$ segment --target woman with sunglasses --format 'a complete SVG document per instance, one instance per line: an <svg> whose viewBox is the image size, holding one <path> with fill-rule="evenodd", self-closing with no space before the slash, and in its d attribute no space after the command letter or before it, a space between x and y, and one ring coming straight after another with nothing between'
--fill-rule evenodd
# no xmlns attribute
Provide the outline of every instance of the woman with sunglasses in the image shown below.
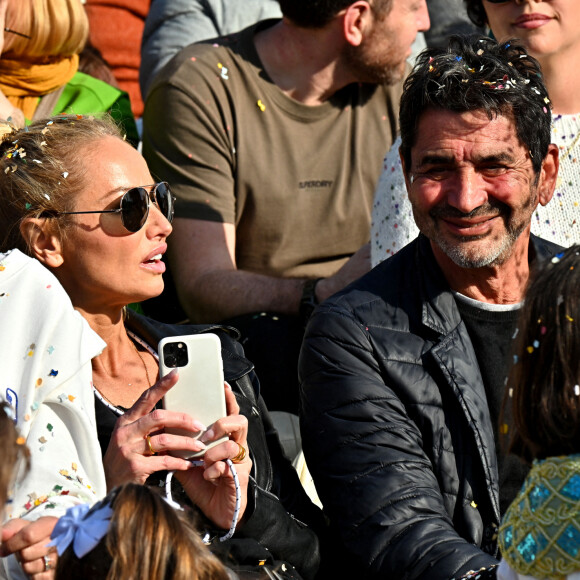
<svg viewBox="0 0 580 580"><path fill-rule="evenodd" d="M296 474L284 455L260 395L253 367L245 358L232 328L164 325L135 314L125 306L157 295L163 290L164 255L173 215L173 198L167 183L155 184L141 155L121 138L118 129L110 121L77 116L56 117L7 134L0 145L0 229L5 235L0 252L14 248L38 260L61 284L73 305L106 347L92 359L92 381L75 387L90 395L91 408L62 399L63 411L96 424L102 456L93 459L102 469L107 490L128 482L164 486L166 470L175 470L183 500L199 507L213 536L225 536L238 509L240 520L233 539L223 543L224 550L236 551L236 537L252 547L253 555L245 564L258 566L259 561L284 560L306 578L313 577L318 565L317 535L296 520L315 521L322 516L303 492ZM204 428L191 416L159 408L162 397L178 380L174 372L159 380L156 346L164 336L212 331L221 339L225 377L232 389L226 388L228 416L217 421L199 440L163 432L166 426L198 432ZM10 520L15 535L4 539L3 552L18 551L28 575L43 574L54 570L54 550L46 547L46 533L55 523L44 518L28 526L19 519ZM54 480L45 482L45 489L64 489L73 496L77 494L70 482L71 471L61 472L60 446L48 439L40 452L36 440L30 450L45 464L54 453ZM225 435L230 439L207 450L201 468L168 453L204 450L204 445ZM14 518L21 518L31 506L17 496L12 509ZM72 457L65 462L79 474L83 467ZM226 459L236 463L237 484ZM38 352L48 345L35 344ZM75 437L71 418L70 438Z"/></svg>
<svg viewBox="0 0 580 580"><path fill-rule="evenodd" d="M530 54L540 62L552 104L552 142L558 144L560 151L559 178L552 201L545 206L538 206L531 223L532 233L566 247L580 242L580 79L576 72L580 58L580 11L575 0L465 0L468 15L478 27L488 26L495 37L500 41L516 38L520 39ZM407 195L398 153L399 139L387 154L384 161L384 169L378 184L373 205L371 242L371 257L373 266L389 257L417 236L418 232Z"/></svg>

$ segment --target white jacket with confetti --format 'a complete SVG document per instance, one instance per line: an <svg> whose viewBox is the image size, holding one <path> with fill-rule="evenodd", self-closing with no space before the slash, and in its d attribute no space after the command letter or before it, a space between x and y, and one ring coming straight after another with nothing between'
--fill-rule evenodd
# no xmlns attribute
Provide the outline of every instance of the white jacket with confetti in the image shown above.
<svg viewBox="0 0 580 580"><path fill-rule="evenodd" d="M106 494L106 485L96 428L92 382L91 359L100 353L106 345L74 308L68 296L54 275L37 261L15 249L6 254L0 254L0 347L2 366L0 373L0 397L9 402L14 411L19 432L25 439L31 455L31 469L24 475L20 471L6 509L6 518L21 517L34 520L44 515L61 516L68 507L80 503L95 502ZM7 573L10 579L20 576L13 568L13 558L7 558L0 567L0 577Z"/></svg>

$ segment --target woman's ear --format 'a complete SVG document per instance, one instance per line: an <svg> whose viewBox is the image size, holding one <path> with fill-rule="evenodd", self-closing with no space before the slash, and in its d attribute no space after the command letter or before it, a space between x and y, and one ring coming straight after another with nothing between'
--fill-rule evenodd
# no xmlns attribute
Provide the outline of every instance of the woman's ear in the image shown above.
<svg viewBox="0 0 580 580"><path fill-rule="evenodd" d="M62 246L61 241L56 233L55 228L50 227L46 218L25 218L20 225L20 232L28 247L31 255L49 268L57 268L63 263Z"/></svg>

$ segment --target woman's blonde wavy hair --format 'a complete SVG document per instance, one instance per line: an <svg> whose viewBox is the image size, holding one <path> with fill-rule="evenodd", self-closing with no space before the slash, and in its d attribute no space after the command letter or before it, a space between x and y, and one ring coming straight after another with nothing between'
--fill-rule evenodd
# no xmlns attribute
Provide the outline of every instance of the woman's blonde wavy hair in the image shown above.
<svg viewBox="0 0 580 580"><path fill-rule="evenodd" d="M224 567L202 542L193 525L182 512L177 512L155 491L145 485L126 484L108 494L112 497L110 504L113 512L108 532L95 548L81 559L76 556L71 544L59 559L56 570L56 580L77 580L82 577L94 580L229 580L229 575Z"/></svg>
<svg viewBox="0 0 580 580"><path fill-rule="evenodd" d="M48 60L52 57L65 57L80 53L87 42L89 30L89 22L83 5L80 0L9 0L6 16L6 26L13 30L30 36L30 38L25 38L15 34L5 33L5 41L2 57L14 60Z"/></svg>

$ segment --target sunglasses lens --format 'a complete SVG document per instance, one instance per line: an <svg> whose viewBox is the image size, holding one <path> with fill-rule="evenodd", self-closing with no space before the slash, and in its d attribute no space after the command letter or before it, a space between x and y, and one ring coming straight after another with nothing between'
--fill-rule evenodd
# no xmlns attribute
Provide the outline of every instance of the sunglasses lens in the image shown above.
<svg viewBox="0 0 580 580"><path fill-rule="evenodd" d="M155 189L155 196L157 204L161 212L171 224L173 219L174 211L174 203L168 182L159 182Z"/></svg>
<svg viewBox="0 0 580 580"><path fill-rule="evenodd" d="M122 218L123 225L128 231L133 233L139 231L146 221L148 214L148 192L143 188L137 187L129 190L124 194L121 200Z"/></svg>

